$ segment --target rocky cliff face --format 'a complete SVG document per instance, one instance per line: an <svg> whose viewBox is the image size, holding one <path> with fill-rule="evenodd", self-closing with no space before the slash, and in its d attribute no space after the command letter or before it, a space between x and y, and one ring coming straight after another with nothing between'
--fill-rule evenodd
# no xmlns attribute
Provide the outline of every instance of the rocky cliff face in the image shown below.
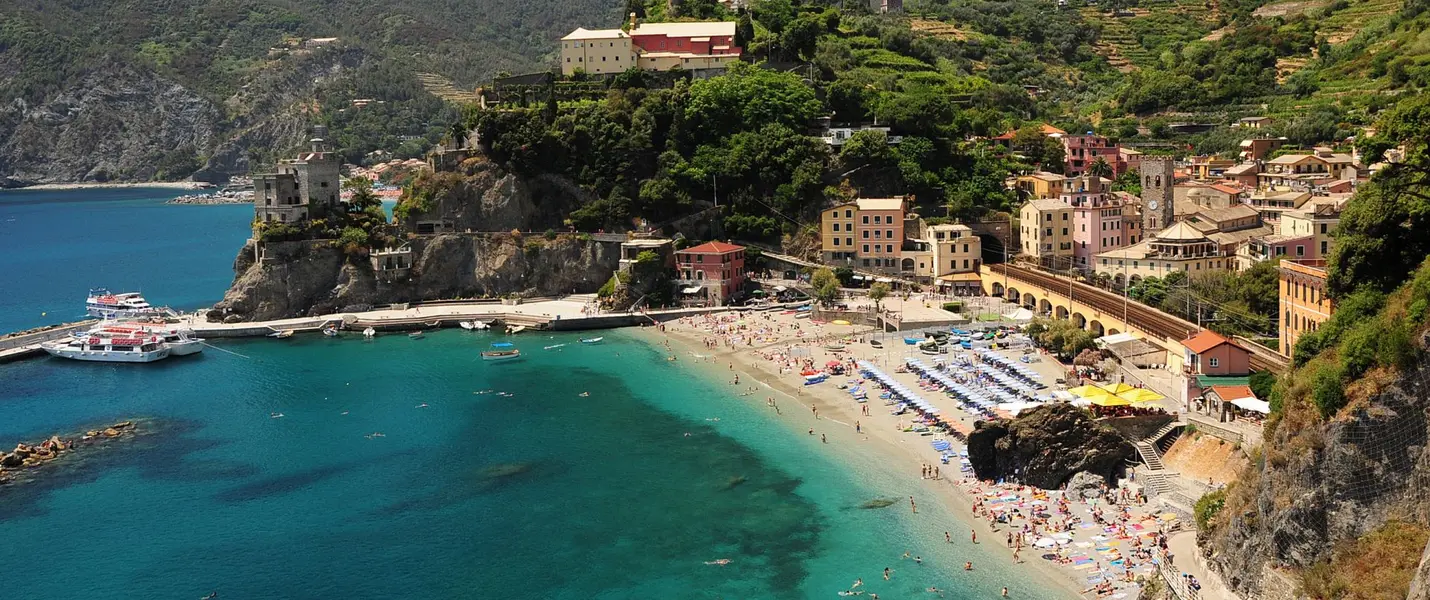
<svg viewBox="0 0 1430 600"><path fill-rule="evenodd" d="M1430 431L1427 364L1402 374L1367 402L1327 424L1287 423L1288 416L1269 434L1264 446L1265 459L1228 493L1227 503L1211 532L1202 532L1202 549L1230 585L1242 591L1259 591L1262 565L1269 561L1276 565L1303 569L1327 557L1336 543L1361 537L1392 519L1422 524L1430 523L1430 453L1425 450Z"/></svg>
<svg viewBox="0 0 1430 600"><path fill-rule="evenodd" d="M413 206L404 222L410 223L441 218L452 221L457 231L477 231L544 230L550 227L560 228L564 217L583 204L597 200L591 193L558 176L519 177L478 156L464 161L457 172L440 172L427 175L417 183L424 190L422 199L404 198L403 202Z"/></svg>
<svg viewBox="0 0 1430 600"><path fill-rule="evenodd" d="M29 104L18 98L0 110L0 181L9 186L50 182L146 180L155 177L157 164L169 153L188 147L195 154L217 143L223 112L208 100L174 82L134 68L117 67L112 70L90 73L42 104Z"/></svg>
<svg viewBox="0 0 1430 600"><path fill-rule="evenodd" d="M91 72L43 102L28 103L18 98L0 108L0 188L45 183L139 181L188 177L204 181L225 181L230 175L248 172L252 152L274 153L302 144L312 120L310 101L319 86L361 63L364 54L355 50L337 50L284 61L257 73L239 93L220 102L142 68L121 64Z"/></svg>
<svg viewBox="0 0 1430 600"><path fill-rule="evenodd" d="M1082 472L1090 473L1111 481L1123 464L1135 451L1134 447L1114 430L1096 423L1081 410L1068 404L1051 404L1025 411L1009 422L980 422L968 439L969 459L979 479L1016 479L1030 485L1046 489L1059 489L1076 474Z"/></svg>
<svg viewBox="0 0 1430 600"><path fill-rule="evenodd" d="M364 310L375 305L455 297L490 297L508 294L537 296L596 291L617 268L620 254L619 243L584 241L568 235L550 241L539 237L518 238L507 234L445 234L412 239L414 265L408 278L389 282L378 279L366 258L350 260L341 249L328 242L296 242L267 244L265 260L253 261L253 244L244 247L234 265L238 276L223 300L215 306L215 315L233 321L261 320Z"/></svg>

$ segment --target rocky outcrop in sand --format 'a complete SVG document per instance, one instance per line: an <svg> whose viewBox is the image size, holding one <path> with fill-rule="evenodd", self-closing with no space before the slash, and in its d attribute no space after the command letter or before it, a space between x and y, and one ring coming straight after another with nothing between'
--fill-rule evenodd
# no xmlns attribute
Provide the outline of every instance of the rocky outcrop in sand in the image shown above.
<svg viewBox="0 0 1430 600"><path fill-rule="evenodd" d="M981 421L968 438L969 459L978 478L986 480L1008 479L1045 489L1060 489L1077 473L1084 472L1112 482L1126 460L1135 452L1135 448L1117 432L1094 421L1082 410L1069 404L1049 404L1022 412L1012 421Z"/></svg>

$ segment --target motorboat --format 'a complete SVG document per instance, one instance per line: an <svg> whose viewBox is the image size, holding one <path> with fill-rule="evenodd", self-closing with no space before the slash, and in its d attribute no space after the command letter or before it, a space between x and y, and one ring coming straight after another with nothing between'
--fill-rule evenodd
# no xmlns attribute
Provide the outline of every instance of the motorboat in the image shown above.
<svg viewBox="0 0 1430 600"><path fill-rule="evenodd" d="M526 329L526 326L522 325L517 325L515 326L510 326L506 329L508 334L515 334L520 333Z"/></svg>
<svg viewBox="0 0 1430 600"><path fill-rule="evenodd" d="M149 335L142 337L122 337L107 334L81 337L76 336L43 343L40 347L52 356L82 361L144 363L157 361L169 357L173 350L157 335Z"/></svg>
<svg viewBox="0 0 1430 600"><path fill-rule="evenodd" d="M362 334L365 338L370 339L374 338L376 334L376 330L372 327L368 327L363 330Z"/></svg>
<svg viewBox="0 0 1430 600"><path fill-rule="evenodd" d="M467 330L477 330L476 323L472 321L460 321L458 324L462 329Z"/></svg>
<svg viewBox="0 0 1430 600"><path fill-rule="evenodd" d="M270 337L278 339L286 339L291 338L294 334L294 330L278 330L266 335Z"/></svg>
<svg viewBox="0 0 1430 600"><path fill-rule="evenodd" d="M480 352L482 360L487 361L498 361L519 359L521 356L519 349L515 348L513 344L506 342L500 342L491 344L492 350Z"/></svg>
<svg viewBox="0 0 1430 600"><path fill-rule="evenodd" d="M323 327L322 331L325 336L332 337L336 337L340 335L339 331L337 327L333 325L330 325Z"/></svg>
<svg viewBox="0 0 1430 600"><path fill-rule="evenodd" d="M585 344L598 344L602 342L604 338L603 336L599 337L589 338L584 338L580 339L580 343Z"/></svg>
<svg viewBox="0 0 1430 600"><path fill-rule="evenodd" d="M410 339L420 339L424 337L424 333L421 331L415 331L408 333L407 337Z"/></svg>
<svg viewBox="0 0 1430 600"><path fill-rule="evenodd" d="M155 309L138 292L114 293L105 288L92 288L86 301L86 311L88 315L105 319L112 319L143 316L156 313Z"/></svg>
<svg viewBox="0 0 1430 600"><path fill-rule="evenodd" d="M472 322L475 330L486 330L490 328L491 324L487 322L477 321Z"/></svg>
<svg viewBox="0 0 1430 600"><path fill-rule="evenodd" d="M567 344L563 343L560 343L562 344L557 344L545 346L544 349L547 350L558 349L563 347Z"/></svg>

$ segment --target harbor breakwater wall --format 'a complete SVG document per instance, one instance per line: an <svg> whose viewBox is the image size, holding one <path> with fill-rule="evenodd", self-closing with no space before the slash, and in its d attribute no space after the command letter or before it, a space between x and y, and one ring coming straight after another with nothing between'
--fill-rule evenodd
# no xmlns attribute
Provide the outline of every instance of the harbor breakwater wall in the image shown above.
<svg viewBox="0 0 1430 600"><path fill-rule="evenodd" d="M367 256L350 255L331 241L261 243L250 241L235 260L235 280L223 298L209 315L211 319L232 323L363 311L378 306L438 298L492 298L512 295L541 296L595 292L619 267L620 241L564 234L551 239L538 235L516 235L509 233L451 233L411 237L397 264L402 268L377 271Z"/></svg>

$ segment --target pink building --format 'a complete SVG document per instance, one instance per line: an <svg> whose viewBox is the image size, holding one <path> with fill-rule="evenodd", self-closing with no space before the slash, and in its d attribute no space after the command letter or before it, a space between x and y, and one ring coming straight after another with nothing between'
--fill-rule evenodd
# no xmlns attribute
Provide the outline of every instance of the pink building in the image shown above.
<svg viewBox="0 0 1430 600"><path fill-rule="evenodd" d="M1061 200L1073 208L1073 265L1079 268L1092 268L1094 257L1103 252L1118 249L1129 245L1133 233L1127 229L1123 213L1125 206L1120 197L1107 191L1111 181L1100 177L1084 175L1079 177L1070 178L1065 184Z"/></svg>
<svg viewBox="0 0 1430 600"><path fill-rule="evenodd" d="M714 241L675 252L677 266L680 290L683 296L699 298L702 294L711 306L722 305L731 301L743 287L746 273L744 268L745 250L742 246Z"/></svg>
<svg viewBox="0 0 1430 600"><path fill-rule="evenodd" d="M1127 168L1127 162L1118 145L1109 143L1106 137L1089 134L1085 135L1068 135L1062 137L1065 153L1065 173L1069 176L1082 175L1100 156L1112 169L1112 178L1119 177Z"/></svg>
<svg viewBox="0 0 1430 600"><path fill-rule="evenodd" d="M741 54L741 48L733 46L736 25L734 21L718 22L642 23L637 22L635 27L629 33L632 42L642 53L673 53L699 55L712 55Z"/></svg>
<svg viewBox="0 0 1430 600"><path fill-rule="evenodd" d="M897 268L901 254L901 246L904 239L904 228L905 204L903 198L862 198L857 200L858 219L855 225L856 241L863 267L878 268Z"/></svg>

